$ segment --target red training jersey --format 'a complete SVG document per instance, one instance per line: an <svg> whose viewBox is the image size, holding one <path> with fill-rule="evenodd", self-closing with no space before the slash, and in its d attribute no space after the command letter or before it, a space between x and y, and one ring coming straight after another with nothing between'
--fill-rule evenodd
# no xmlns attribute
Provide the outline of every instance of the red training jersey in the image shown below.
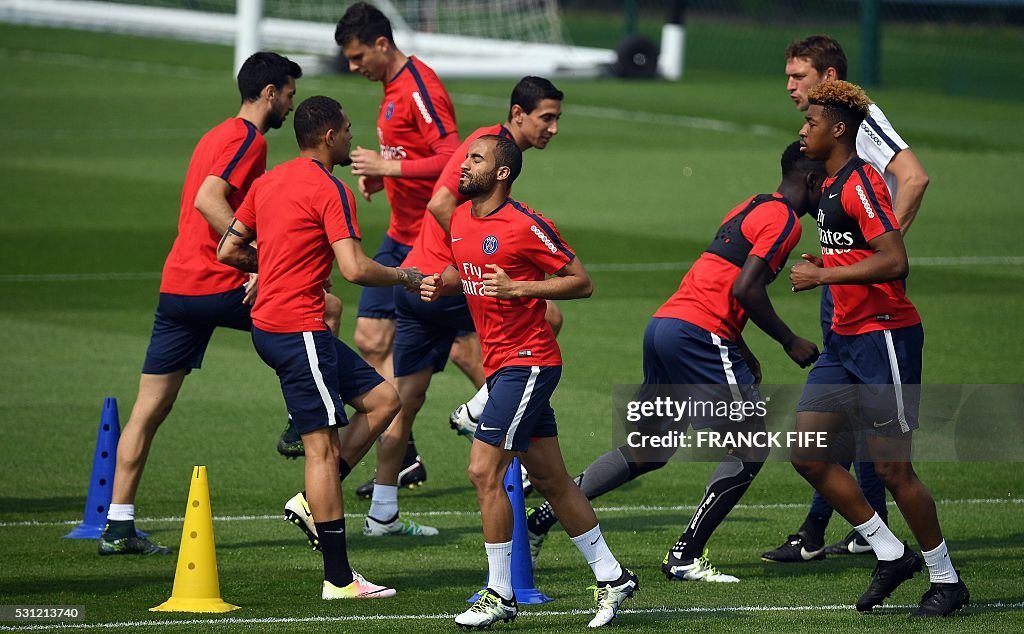
<svg viewBox="0 0 1024 634"><path fill-rule="evenodd" d="M411 57L396 75L386 83L377 123L377 129L381 158L396 160L411 160L428 158L436 153L430 146L449 134L457 134L454 109L447 91L434 72L415 57ZM391 209L390 224L386 234L401 244L410 245L416 239L424 212L430 199L434 180L423 178L389 178L384 178L385 189Z"/></svg>
<svg viewBox="0 0 1024 634"><path fill-rule="evenodd" d="M266 171L267 142L252 122L239 118L230 118L215 127L203 136L194 149L188 168L182 192L177 236L164 265L160 292L188 296L209 295L237 289L247 280L247 275L237 269L219 262L216 256L216 249L221 237L194 206L197 193L207 176L214 175L228 182L234 190L227 200L233 209L238 209L254 180Z"/></svg>
<svg viewBox="0 0 1024 634"><path fill-rule="evenodd" d="M475 217L472 213L472 202L466 201L454 211L451 228L452 262L459 273L464 293L481 342L485 374L489 376L501 368L512 366L559 366L562 361L554 333L545 319L546 299L518 298L504 300L483 296L483 275L494 271L486 266L492 263L502 268L511 279L537 281L559 271L574 259L575 255L563 241L552 222L521 203L509 198L496 209L484 217Z"/></svg>
<svg viewBox="0 0 1024 634"><path fill-rule="evenodd" d="M851 265L874 254L868 242L889 231L898 231L900 227L892 211L889 192L882 177L874 168L855 155L838 173L824 182L818 211L817 222L824 266L829 267ZM875 284L829 284L834 303L832 330L840 335L853 335L885 329L892 329L916 325L921 321L916 309L906 296L904 280L897 280Z"/></svg>
<svg viewBox="0 0 1024 634"><path fill-rule="evenodd" d="M732 296L732 288L748 255L760 257L768 264L773 275L777 275L801 238L801 228L797 215L777 191L771 198L763 196L750 198L734 208L726 215L712 244L693 265L682 280L677 291L654 313L654 317L665 317L684 320L730 341L737 341L748 319L748 315L738 300ZM741 239L736 238L737 223Z"/></svg>
<svg viewBox="0 0 1024 634"><path fill-rule="evenodd" d="M234 217L257 233L259 272L259 288L252 314L253 324L267 332L286 333L324 330L324 296L323 281L329 278L334 258L332 243L347 238L360 239L354 194L317 160L299 157L278 166L256 181Z"/></svg>
<svg viewBox="0 0 1024 634"><path fill-rule="evenodd" d="M424 213L421 227L413 246L403 263L402 267L416 267L426 275L442 272L451 261L451 243L447 229L440 225L428 209ZM461 167L467 156L469 145L480 137L487 135L498 135L511 138L511 133L501 124L479 128L471 133L450 158L434 186L432 195L443 187L454 195L458 204L465 202L466 198L458 192L458 186L461 175Z"/></svg>

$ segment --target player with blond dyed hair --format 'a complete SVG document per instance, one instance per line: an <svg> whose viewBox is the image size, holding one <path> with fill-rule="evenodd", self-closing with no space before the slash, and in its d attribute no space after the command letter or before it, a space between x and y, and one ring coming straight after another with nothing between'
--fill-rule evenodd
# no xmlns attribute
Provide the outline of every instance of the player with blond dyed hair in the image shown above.
<svg viewBox="0 0 1024 634"><path fill-rule="evenodd" d="M931 585L915 611L915 616L945 616L967 605L970 592L951 564L931 494L917 476L911 463L912 430L917 429L924 334L919 315L906 295L904 281L910 269L900 227L892 211L889 193L879 173L856 154L856 134L871 105L862 88L841 80L820 84L808 93L809 105L800 135L807 157L823 161L829 177L824 181L817 217L822 257L803 254L802 261L792 267L790 277L794 293L830 284L834 302L832 325L824 340L824 350L809 375L796 414L796 432L825 432L831 441L850 429L862 436L878 473L924 552L924 559L898 539L870 506L849 472L837 463L828 446L794 448L790 457L796 470L844 516L873 549L878 560L871 583L856 605L857 611L870 611L927 564Z"/></svg>

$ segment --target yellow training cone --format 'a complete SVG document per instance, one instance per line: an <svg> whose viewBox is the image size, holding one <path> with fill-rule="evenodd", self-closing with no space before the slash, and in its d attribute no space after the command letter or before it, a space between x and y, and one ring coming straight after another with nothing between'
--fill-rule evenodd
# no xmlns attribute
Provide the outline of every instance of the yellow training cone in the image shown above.
<svg viewBox="0 0 1024 634"><path fill-rule="evenodd" d="M195 466L193 471L171 598L158 606L149 609L153 611L220 613L239 609L221 599L218 576L208 482L205 466Z"/></svg>

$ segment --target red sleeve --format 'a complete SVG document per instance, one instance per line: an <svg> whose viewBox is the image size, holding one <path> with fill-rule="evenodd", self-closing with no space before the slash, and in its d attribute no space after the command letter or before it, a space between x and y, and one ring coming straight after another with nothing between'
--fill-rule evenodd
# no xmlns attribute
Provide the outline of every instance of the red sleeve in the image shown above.
<svg viewBox="0 0 1024 634"><path fill-rule="evenodd" d="M234 217L252 231L256 231L256 222L254 198L259 188L259 178L249 190L239 208L235 210Z"/></svg>
<svg viewBox="0 0 1024 634"><path fill-rule="evenodd" d="M317 208L321 211L323 224L329 242L333 243L343 239L350 238L361 239L356 213L356 204L354 195L351 190L340 181L335 178L331 177L331 183L320 189L317 195Z"/></svg>
<svg viewBox="0 0 1024 634"><path fill-rule="evenodd" d="M415 178L434 179L441 175L447 164L460 144L457 134L449 134L438 139L431 141L430 146L433 156L421 159L403 160L400 165L402 177L409 178Z"/></svg>
<svg viewBox="0 0 1024 634"><path fill-rule="evenodd" d="M242 189L252 174L261 175L266 169L267 146L265 140L252 124L247 124L236 129L236 133L226 142L210 169L210 174L220 177L237 190Z"/></svg>
<svg viewBox="0 0 1024 634"><path fill-rule="evenodd" d="M800 240L802 229L796 216L783 202L771 201L760 205L748 214L741 227L743 234L753 245L749 254L762 258L766 262L773 273L777 274L785 264L790 254Z"/></svg>
<svg viewBox="0 0 1024 634"><path fill-rule="evenodd" d="M520 252L523 257L549 274L557 273L576 257L573 251L565 244L553 223L539 214L527 210L521 248Z"/></svg>
<svg viewBox="0 0 1024 634"><path fill-rule="evenodd" d="M882 178L875 169L866 164L856 168L845 184L842 194L843 209L848 215L857 221L865 240L869 242L873 239L887 232L901 229L892 211L890 194Z"/></svg>
<svg viewBox="0 0 1024 634"><path fill-rule="evenodd" d="M413 120L423 138L433 147L434 142L448 135L453 135L458 145L457 129L454 108L446 89L433 71L423 66L417 59L410 67L416 85L411 94L413 113Z"/></svg>

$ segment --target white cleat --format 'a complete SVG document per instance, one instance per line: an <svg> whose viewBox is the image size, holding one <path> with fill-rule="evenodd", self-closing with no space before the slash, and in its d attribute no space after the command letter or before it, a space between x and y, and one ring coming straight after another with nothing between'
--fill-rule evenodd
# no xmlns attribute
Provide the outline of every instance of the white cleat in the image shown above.
<svg viewBox="0 0 1024 634"><path fill-rule="evenodd" d="M635 574L623 567L623 573L619 580L608 582L601 582L589 588L594 590L595 604L597 612L593 619L589 622L588 627L595 628L607 625L616 617L620 606L625 599L631 597L639 588L639 581Z"/></svg>
<svg viewBox="0 0 1024 634"><path fill-rule="evenodd" d="M737 577L721 573L711 565L707 558L708 550L706 549L701 557L684 564L678 557L678 553L670 551L663 560L662 571L670 580L687 581L697 581L727 583L740 582Z"/></svg>
<svg viewBox="0 0 1024 634"><path fill-rule="evenodd" d="M484 629L499 621L506 622L512 621L517 617L518 607L514 595L508 601L489 588L485 588L481 593L477 601L469 609L455 617L455 624L467 629Z"/></svg>
<svg viewBox="0 0 1024 634"><path fill-rule="evenodd" d="M383 523L367 515L364 522L363 535L373 537L379 537L393 535L399 535L420 536L429 537L438 535L439 532L437 528L419 524L411 520L398 516L392 521L388 523Z"/></svg>
<svg viewBox="0 0 1024 634"><path fill-rule="evenodd" d="M304 533L313 550L320 550L320 546L314 520L303 492L299 492L286 502L284 509L284 520L300 528Z"/></svg>
<svg viewBox="0 0 1024 634"><path fill-rule="evenodd" d="M449 416L449 423L452 429L456 431L459 435L472 439L477 429L478 421L472 417L469 411L468 405L464 403L456 408Z"/></svg>
<svg viewBox="0 0 1024 634"><path fill-rule="evenodd" d="M397 593L395 589L371 583L359 574L352 570L353 581L342 589L327 581L323 581L322 599L327 600L350 599L374 599L394 597Z"/></svg>

